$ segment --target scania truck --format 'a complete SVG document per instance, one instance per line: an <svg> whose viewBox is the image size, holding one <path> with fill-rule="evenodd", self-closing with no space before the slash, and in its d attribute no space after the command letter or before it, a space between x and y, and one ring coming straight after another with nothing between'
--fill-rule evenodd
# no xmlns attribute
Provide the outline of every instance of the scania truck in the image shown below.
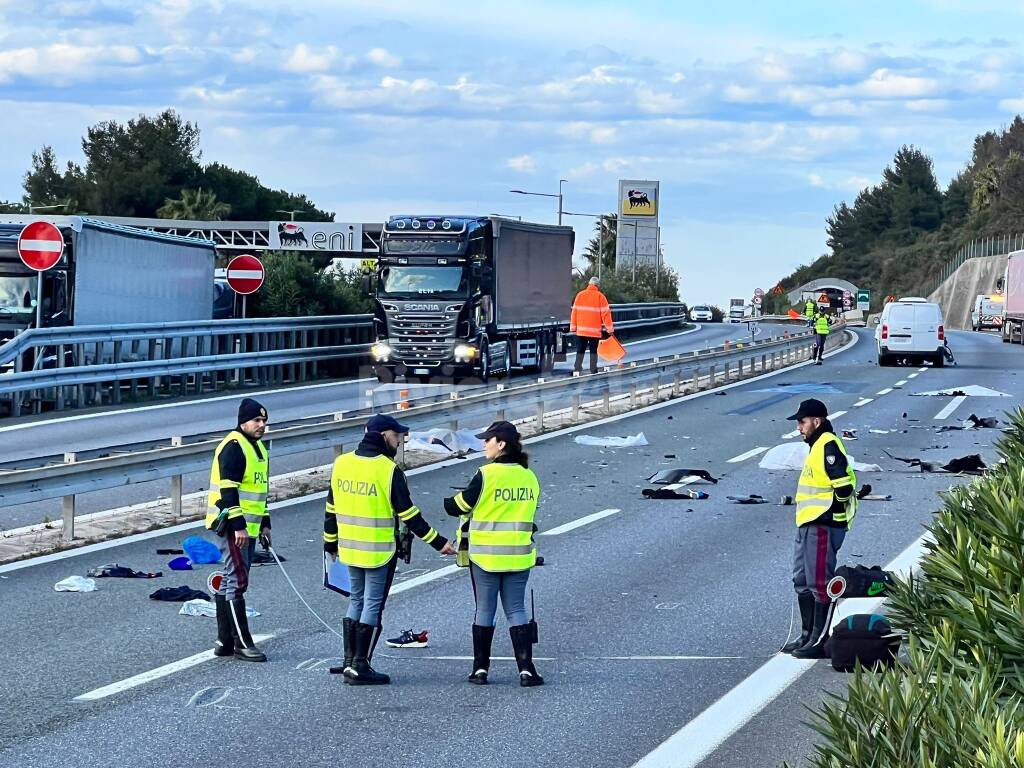
<svg viewBox="0 0 1024 768"><path fill-rule="evenodd" d="M370 290L375 300L375 342L370 350L375 372L381 382L392 382L397 375L419 381L471 378L485 382L494 374L508 375L515 367L537 372L551 369L555 361L565 359L571 300L571 281L574 234L573 228L523 222L495 216L394 215L383 226L381 250Z"/></svg>

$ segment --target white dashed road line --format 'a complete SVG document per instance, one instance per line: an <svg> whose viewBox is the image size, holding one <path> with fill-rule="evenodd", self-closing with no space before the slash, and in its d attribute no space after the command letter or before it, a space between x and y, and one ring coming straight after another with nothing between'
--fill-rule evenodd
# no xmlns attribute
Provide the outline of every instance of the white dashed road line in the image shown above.
<svg viewBox="0 0 1024 768"><path fill-rule="evenodd" d="M915 378L921 374L919 372L915 372L908 375L908 379L912 379Z"/></svg>
<svg viewBox="0 0 1024 768"><path fill-rule="evenodd" d="M727 463L738 463L758 455L768 450L768 447L757 447L728 460Z"/></svg>
<svg viewBox="0 0 1024 768"><path fill-rule="evenodd" d="M615 508L610 508L588 515L584 517L543 532L539 535L550 536L559 535L620 512L622 510Z"/></svg>
<svg viewBox="0 0 1024 768"><path fill-rule="evenodd" d="M909 382L905 379L903 380L897 381L894 385L894 387L898 388L903 386L907 384Z"/></svg>
<svg viewBox="0 0 1024 768"><path fill-rule="evenodd" d="M892 392L894 390L891 388L886 388L876 393L877 396L882 396Z"/></svg>
<svg viewBox="0 0 1024 768"><path fill-rule="evenodd" d="M855 403L853 407L861 407L873 401L874 398L864 398Z"/></svg>
<svg viewBox="0 0 1024 768"><path fill-rule="evenodd" d="M956 396L933 418L937 420L943 420L949 417L967 398L966 396Z"/></svg>

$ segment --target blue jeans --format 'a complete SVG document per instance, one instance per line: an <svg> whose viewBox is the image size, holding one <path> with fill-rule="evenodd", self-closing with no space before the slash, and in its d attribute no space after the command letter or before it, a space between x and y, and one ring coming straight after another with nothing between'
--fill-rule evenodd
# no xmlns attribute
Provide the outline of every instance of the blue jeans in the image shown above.
<svg viewBox="0 0 1024 768"><path fill-rule="evenodd" d="M495 626L498 596L500 595L503 610L510 626L526 625L529 619L525 606L525 595L530 569L507 572L489 572L471 562L470 572L476 604L474 623L479 626Z"/></svg>
<svg viewBox="0 0 1024 768"><path fill-rule="evenodd" d="M389 563L379 567L367 569L354 566L348 566L351 588L350 600L346 617L371 626L379 626L386 599L391 587L397 564L397 557L393 557Z"/></svg>

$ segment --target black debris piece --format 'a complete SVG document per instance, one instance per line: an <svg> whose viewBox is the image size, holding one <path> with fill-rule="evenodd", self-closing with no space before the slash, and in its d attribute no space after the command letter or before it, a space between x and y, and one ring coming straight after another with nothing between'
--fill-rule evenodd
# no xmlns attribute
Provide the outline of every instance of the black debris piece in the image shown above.
<svg viewBox="0 0 1024 768"><path fill-rule="evenodd" d="M709 498L708 493L701 491L696 491L687 489L679 491L663 488L655 489L643 489L642 494L646 499L669 500L678 500L705 499Z"/></svg>
<svg viewBox="0 0 1024 768"><path fill-rule="evenodd" d="M168 548L159 548L156 550L156 554L161 555L184 555L184 549Z"/></svg>
<svg viewBox="0 0 1024 768"><path fill-rule="evenodd" d="M675 418L671 415L668 415L667 418L667 420L672 420Z"/></svg>
<svg viewBox="0 0 1024 768"><path fill-rule="evenodd" d="M987 467L978 453L956 458L941 467L947 471L952 473L981 474Z"/></svg>
<svg viewBox="0 0 1024 768"><path fill-rule="evenodd" d="M872 493L873 489L870 484L865 484L858 491L856 495L857 499L862 499L868 495Z"/></svg>
<svg viewBox="0 0 1024 768"><path fill-rule="evenodd" d="M115 563L111 563L87 570L86 576L96 578L102 578L106 577L115 578L135 578L148 579L157 578L162 576L162 572L147 572L137 571L127 567Z"/></svg>
<svg viewBox="0 0 1024 768"><path fill-rule="evenodd" d="M764 504L769 502L761 496L756 494L751 494L745 497L733 496L726 496L729 500L739 504Z"/></svg>
<svg viewBox="0 0 1024 768"><path fill-rule="evenodd" d="M780 498L779 504L782 506L787 506L794 504L793 496L785 495Z"/></svg>
<svg viewBox="0 0 1024 768"><path fill-rule="evenodd" d="M874 501L889 501L893 498L888 494L867 494L859 500Z"/></svg>
<svg viewBox="0 0 1024 768"><path fill-rule="evenodd" d="M962 426L944 425L936 430L937 433L942 433L952 431L960 431L964 429Z"/></svg>
<svg viewBox="0 0 1024 768"><path fill-rule="evenodd" d="M260 549L254 552L251 563L253 565L266 565L276 563L268 549ZM287 562L287 558L279 554L278 557L282 562Z"/></svg>
<svg viewBox="0 0 1024 768"><path fill-rule="evenodd" d="M841 431L841 438L848 440L857 440L858 438L856 432L858 431L854 429L845 429Z"/></svg>
<svg viewBox="0 0 1024 768"><path fill-rule="evenodd" d="M669 469L660 471L647 478L648 482L657 485L671 484L679 482L683 478L691 476L696 477L716 485L719 481L706 470L699 468L679 468L677 469Z"/></svg>
<svg viewBox="0 0 1024 768"><path fill-rule="evenodd" d="M964 426L971 429L984 428L997 428L999 423L998 419L994 417L979 417L972 413L965 422ZM968 422L970 423L970 427L967 426Z"/></svg>
<svg viewBox="0 0 1024 768"><path fill-rule="evenodd" d="M205 592L194 589L185 585L175 587L165 587L157 590L149 595L150 599L159 601L178 602L184 602L195 599L211 600L210 596Z"/></svg>

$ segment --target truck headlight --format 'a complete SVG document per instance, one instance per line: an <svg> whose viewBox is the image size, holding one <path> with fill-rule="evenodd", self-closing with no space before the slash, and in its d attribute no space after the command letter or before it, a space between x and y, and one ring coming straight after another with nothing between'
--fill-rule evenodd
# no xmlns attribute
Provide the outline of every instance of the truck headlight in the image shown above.
<svg viewBox="0 0 1024 768"><path fill-rule="evenodd" d="M455 346L454 355L457 361L469 362L477 355L477 350L475 346L467 344L459 344Z"/></svg>
<svg viewBox="0 0 1024 768"><path fill-rule="evenodd" d="M378 361L387 361L392 353L391 347L387 344L383 342L377 342L371 346L370 353L373 358Z"/></svg>

